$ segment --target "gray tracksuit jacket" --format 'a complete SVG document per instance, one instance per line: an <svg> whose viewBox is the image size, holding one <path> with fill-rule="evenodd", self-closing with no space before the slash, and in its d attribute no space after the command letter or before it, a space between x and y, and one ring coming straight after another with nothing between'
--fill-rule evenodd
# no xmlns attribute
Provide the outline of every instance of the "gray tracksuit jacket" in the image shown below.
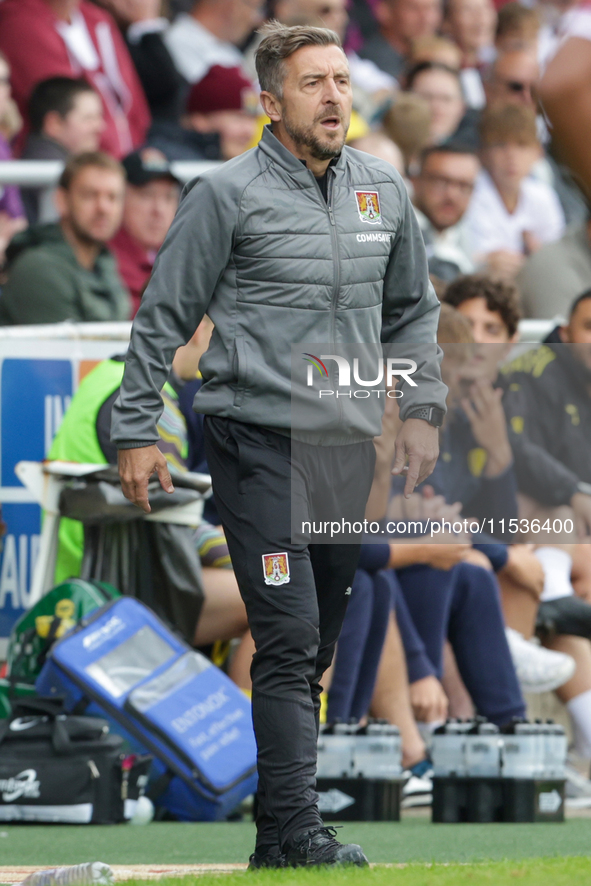
<svg viewBox="0 0 591 886"><path fill-rule="evenodd" d="M206 312L215 325L210 345L199 366L204 380L193 405L196 411L260 425L284 433L292 429L292 370L302 374L302 390L310 396L318 391L306 387L307 353L315 357L339 352L339 348L361 343L400 343L417 365L416 388L403 383L404 395L399 402L403 420L412 408L431 404L445 409L445 387L440 379L436 332L440 305L429 282L423 240L402 179L389 164L347 147L328 169L328 200L324 199L313 174L266 129L259 146L188 183L135 318L120 395L113 409L112 440L120 448L142 447L159 441L156 425L163 406L160 391L167 378L176 347L188 341ZM342 444L368 439L380 432L384 397L373 396L362 402L335 393L310 402L309 427L305 433L300 419L299 438L322 444ZM323 361L330 374L315 382L335 391L337 361Z"/></svg>

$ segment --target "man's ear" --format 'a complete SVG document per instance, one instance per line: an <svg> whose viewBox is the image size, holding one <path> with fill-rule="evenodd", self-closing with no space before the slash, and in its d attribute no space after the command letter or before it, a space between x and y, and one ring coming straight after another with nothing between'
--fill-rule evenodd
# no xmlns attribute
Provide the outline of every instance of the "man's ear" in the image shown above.
<svg viewBox="0 0 591 886"><path fill-rule="evenodd" d="M67 195L67 191L61 187L57 187L54 192L53 197L54 203L58 212L59 217L62 218L68 214Z"/></svg>
<svg viewBox="0 0 591 886"><path fill-rule="evenodd" d="M43 120L42 133L58 142L62 133L64 120L60 114L56 111L48 111L45 115Z"/></svg>
<svg viewBox="0 0 591 886"><path fill-rule="evenodd" d="M260 92L260 101L263 109L272 122L280 122L282 118L281 103L272 93L266 91Z"/></svg>
<svg viewBox="0 0 591 886"><path fill-rule="evenodd" d="M561 325L558 330L559 336L563 343L570 343L571 339L570 338L569 329L569 325Z"/></svg>

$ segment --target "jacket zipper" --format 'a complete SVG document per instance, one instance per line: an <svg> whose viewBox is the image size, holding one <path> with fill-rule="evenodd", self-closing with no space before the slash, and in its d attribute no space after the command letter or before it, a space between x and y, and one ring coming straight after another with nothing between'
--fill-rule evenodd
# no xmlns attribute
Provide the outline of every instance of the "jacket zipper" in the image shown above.
<svg viewBox="0 0 591 886"><path fill-rule="evenodd" d="M330 332L331 340L330 344L334 351L336 347L336 310L340 286L340 267L337 230L333 211L334 171L328 166L327 199L325 201L315 176L311 173L321 200L326 208L330 224L331 245L334 267L334 275L331 299L331 315ZM337 396L338 418L339 426L342 422L342 404ZM338 387L336 379L338 367L332 369L331 378L336 391Z"/></svg>

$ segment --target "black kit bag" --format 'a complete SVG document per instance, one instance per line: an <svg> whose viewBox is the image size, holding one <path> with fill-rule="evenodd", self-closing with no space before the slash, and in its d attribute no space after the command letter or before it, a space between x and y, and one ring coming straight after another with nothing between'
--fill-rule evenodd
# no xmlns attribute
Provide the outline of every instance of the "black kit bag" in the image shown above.
<svg viewBox="0 0 591 886"><path fill-rule="evenodd" d="M125 756L122 752L123 738L109 732L109 724L101 718L65 714L61 699L30 698L16 701L11 717L0 722L0 822L71 823L86 824L91 823L112 824L129 820L133 815L137 801L147 782L151 756Z"/></svg>

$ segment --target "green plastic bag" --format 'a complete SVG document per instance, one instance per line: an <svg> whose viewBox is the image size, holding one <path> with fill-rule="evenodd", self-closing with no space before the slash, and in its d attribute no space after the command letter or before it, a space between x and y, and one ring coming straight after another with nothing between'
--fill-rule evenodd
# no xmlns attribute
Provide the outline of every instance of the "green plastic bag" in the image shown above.
<svg viewBox="0 0 591 886"><path fill-rule="evenodd" d="M114 587L105 582L91 581L73 578L55 587L45 595L15 623L10 635L8 649L8 673L12 680L31 685L34 684L51 646L83 618L102 606L121 595Z"/></svg>

